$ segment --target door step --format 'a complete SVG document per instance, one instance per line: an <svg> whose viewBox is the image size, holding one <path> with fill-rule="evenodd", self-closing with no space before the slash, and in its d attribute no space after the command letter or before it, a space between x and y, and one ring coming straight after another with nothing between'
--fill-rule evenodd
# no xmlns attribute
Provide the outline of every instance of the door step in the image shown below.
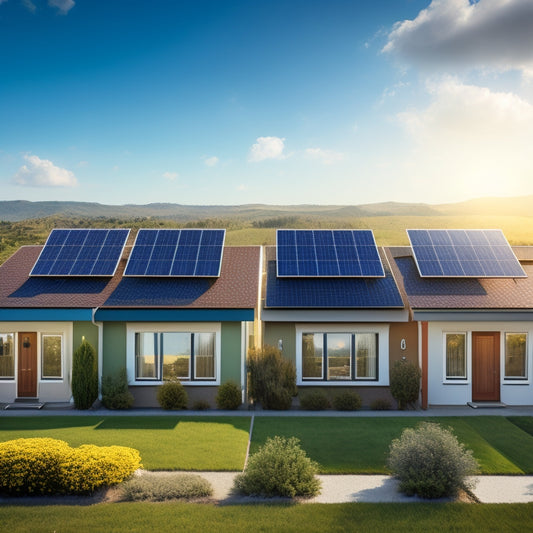
<svg viewBox="0 0 533 533"><path fill-rule="evenodd" d="M508 406L507 405L501 402L487 401L484 401L480 402L467 402L467 405L474 409L481 408L505 408Z"/></svg>
<svg viewBox="0 0 533 533"><path fill-rule="evenodd" d="M42 409L45 404L37 399L39 398L17 398L11 403L7 404L4 408L6 410L38 410Z"/></svg>

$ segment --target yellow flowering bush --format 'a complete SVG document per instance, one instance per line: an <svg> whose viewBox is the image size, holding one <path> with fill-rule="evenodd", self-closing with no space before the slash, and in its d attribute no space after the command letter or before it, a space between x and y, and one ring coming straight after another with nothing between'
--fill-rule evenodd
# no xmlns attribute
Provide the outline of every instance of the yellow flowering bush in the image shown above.
<svg viewBox="0 0 533 533"><path fill-rule="evenodd" d="M141 465L140 453L135 449L118 446L101 447L90 445L85 445L73 449L64 441L48 438L30 438L28 439L18 439L0 443L0 493L15 495L79 494L92 492L100 487L116 484L131 476Z"/></svg>

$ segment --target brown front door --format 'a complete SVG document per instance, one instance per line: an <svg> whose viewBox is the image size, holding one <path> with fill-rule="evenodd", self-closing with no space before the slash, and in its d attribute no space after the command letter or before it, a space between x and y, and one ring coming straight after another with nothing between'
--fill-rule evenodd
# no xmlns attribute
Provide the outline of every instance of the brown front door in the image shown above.
<svg viewBox="0 0 533 533"><path fill-rule="evenodd" d="M499 332L472 332L472 401L500 401L500 336Z"/></svg>
<svg viewBox="0 0 533 533"><path fill-rule="evenodd" d="M18 333L18 397L26 397L37 398L37 335L34 331L29 333Z"/></svg>

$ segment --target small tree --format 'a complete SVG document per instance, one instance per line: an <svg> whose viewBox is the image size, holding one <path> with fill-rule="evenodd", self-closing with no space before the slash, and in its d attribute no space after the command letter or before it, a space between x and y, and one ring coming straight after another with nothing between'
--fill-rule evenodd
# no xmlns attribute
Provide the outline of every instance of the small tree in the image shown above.
<svg viewBox="0 0 533 533"><path fill-rule="evenodd" d="M460 488L467 489L472 487L473 481L466 478L478 471L478 464L470 450L465 449L464 445L460 443L452 432L434 423L421 423L416 429L406 428L399 439L394 439L391 444L388 465L392 472L400 481L399 490L409 495L416 494L424 498L438 498L448 496L455 496Z"/></svg>
<svg viewBox="0 0 533 533"><path fill-rule="evenodd" d="M296 386L296 373L294 365L292 362L282 357L281 352L277 349L271 346L266 346L262 349L253 349L249 351L248 367L250 374L250 387L249 394L255 401L260 402L265 409L272 409L276 410L289 409L292 401L292 397L296 395L297 391Z"/></svg>
<svg viewBox="0 0 533 533"><path fill-rule="evenodd" d="M409 406L414 404L418 400L420 391L420 384L421 372L419 366L405 360L395 361L390 372L390 390L392 395L398 403L398 408L402 410Z"/></svg>
<svg viewBox="0 0 533 533"><path fill-rule="evenodd" d="M98 375L96 351L90 343L84 339L81 344L75 352L73 357L72 378L72 392L74 403L76 408L85 410L91 407L98 397Z"/></svg>

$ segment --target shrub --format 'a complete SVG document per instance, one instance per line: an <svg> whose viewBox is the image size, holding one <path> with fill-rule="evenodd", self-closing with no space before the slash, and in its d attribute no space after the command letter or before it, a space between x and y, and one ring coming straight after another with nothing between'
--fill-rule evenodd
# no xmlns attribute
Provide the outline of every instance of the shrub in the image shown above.
<svg viewBox="0 0 533 533"><path fill-rule="evenodd" d="M315 410L315 411L328 409L331 405L329 400L327 396L323 391L319 390L315 390L304 393L300 395L300 405L303 409L308 410Z"/></svg>
<svg viewBox="0 0 533 533"><path fill-rule="evenodd" d="M400 438L391 441L388 465L392 472L400 481L399 490L409 495L416 494L424 498L438 498L448 496L455 496L460 488L468 489L472 486L466 477L477 472L478 468L477 462L474 458L471 450L465 449L464 445L460 444L453 433L435 423L421 423L416 429L408 428L404 430Z"/></svg>
<svg viewBox="0 0 533 533"><path fill-rule="evenodd" d="M213 489L210 483L199 475L178 473L144 473L128 481L121 487L122 498L127 501L163 501L175 499L182 499L187 500L192 499L210 497L213 493Z"/></svg>
<svg viewBox="0 0 533 533"><path fill-rule="evenodd" d="M312 497L320 492L320 481L315 477L318 471L318 464L309 458L299 444L299 440L294 437L288 438L276 436L272 438L268 438L265 444L254 454L250 456L245 470L242 474L238 474L235 479L235 489L239 492L250 495L292 497L299 496Z"/></svg>
<svg viewBox="0 0 533 533"><path fill-rule="evenodd" d="M174 409L186 409L188 400L188 397L184 387L179 381L169 381L158 387L157 396L158 402L162 408L167 410Z"/></svg>
<svg viewBox="0 0 533 533"><path fill-rule="evenodd" d="M371 402L370 407L373 410L390 410L391 408L391 403L388 399L384 398L377 398Z"/></svg>
<svg viewBox="0 0 533 533"><path fill-rule="evenodd" d="M346 391L335 396L333 400L333 406L336 410L343 411L355 411L360 409L362 405L362 401L360 396L356 392L350 391Z"/></svg>
<svg viewBox="0 0 533 533"><path fill-rule="evenodd" d="M129 409L134 404L134 398L129 390L128 385L127 371L124 367L116 376L105 376L102 380L102 402L105 407L109 409Z"/></svg>
<svg viewBox="0 0 533 533"><path fill-rule="evenodd" d="M118 446L102 447L88 445L72 448L64 441L48 438L30 438L28 439L18 439L0 443L0 492L12 495L78 494L91 492L101 487L119 483L129 476L140 467L140 456L137 450Z"/></svg>
<svg viewBox="0 0 533 533"><path fill-rule="evenodd" d="M392 366L390 373L390 390L393 397L398 403L398 408L403 410L410 405L412 405L419 399L421 371L417 364L402 360L395 362Z"/></svg>
<svg viewBox="0 0 533 533"><path fill-rule="evenodd" d="M211 407L208 401L204 400L196 400L193 405L193 409L201 411L202 410L207 410Z"/></svg>
<svg viewBox="0 0 533 533"><path fill-rule="evenodd" d="M296 373L294 365L291 361L283 358L279 350L271 346L266 346L262 349L253 349L249 351L248 367L250 374L250 384L249 391L251 398L260 403L265 409L282 410L291 408L292 398L297 392L296 385Z"/></svg>
<svg viewBox="0 0 533 533"><path fill-rule="evenodd" d="M242 394L240 389L235 383L230 381L223 384L219 387L218 392L216 398L216 404L219 409L234 410L240 406L242 402Z"/></svg>
<svg viewBox="0 0 533 533"><path fill-rule="evenodd" d="M72 391L75 407L78 409L89 409L98 397L98 376L96 351L89 342L84 339L73 355L72 378Z"/></svg>

